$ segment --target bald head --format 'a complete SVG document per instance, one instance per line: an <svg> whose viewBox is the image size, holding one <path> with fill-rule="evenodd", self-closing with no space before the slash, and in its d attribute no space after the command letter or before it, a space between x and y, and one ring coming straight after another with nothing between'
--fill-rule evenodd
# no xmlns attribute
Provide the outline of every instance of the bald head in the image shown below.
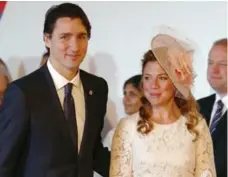
<svg viewBox="0 0 228 177"><path fill-rule="evenodd" d="M208 59L208 63L207 74L208 81L213 89L220 95L223 96L227 94L227 38L223 38L225 39L220 39L214 42L211 49L209 53Z"/></svg>

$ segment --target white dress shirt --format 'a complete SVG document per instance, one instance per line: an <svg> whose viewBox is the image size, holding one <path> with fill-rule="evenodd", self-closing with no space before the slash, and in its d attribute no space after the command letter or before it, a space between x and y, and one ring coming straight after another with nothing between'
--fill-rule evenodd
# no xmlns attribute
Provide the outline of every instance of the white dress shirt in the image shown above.
<svg viewBox="0 0 228 177"><path fill-rule="evenodd" d="M47 65L49 71L54 82L55 87L57 91L57 93L59 97L60 102L63 109L64 95L64 86L69 83L73 83L72 94L75 103L76 117L78 133L78 152L80 149L81 143L83 135L85 119L85 103L83 87L81 83L80 77L80 73L78 72L76 76L70 81L68 80L55 70L50 61L51 60L48 60Z"/></svg>
<svg viewBox="0 0 228 177"><path fill-rule="evenodd" d="M228 108L228 95L225 96L221 98L218 94L216 94L216 98L214 103L211 115L210 123L210 127L215 113L217 109L217 103L220 99L224 105L222 111L222 117L224 115Z"/></svg>

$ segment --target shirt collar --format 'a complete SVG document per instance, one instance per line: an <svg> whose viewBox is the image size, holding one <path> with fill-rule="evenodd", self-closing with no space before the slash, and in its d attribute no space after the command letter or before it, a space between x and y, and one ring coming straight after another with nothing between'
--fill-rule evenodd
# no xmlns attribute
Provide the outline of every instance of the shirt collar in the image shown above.
<svg viewBox="0 0 228 177"><path fill-rule="evenodd" d="M56 88L56 90L58 90L65 86L66 84L71 83L75 86L78 87L80 87L81 84L80 77L79 71L76 75L72 80L68 80L59 73L53 66L49 59L48 58L47 65L48 69L54 82L54 84Z"/></svg>
<svg viewBox="0 0 228 177"><path fill-rule="evenodd" d="M226 95L223 97L221 98L216 92L216 101L215 99L216 104L220 99L226 107L228 110L228 95Z"/></svg>

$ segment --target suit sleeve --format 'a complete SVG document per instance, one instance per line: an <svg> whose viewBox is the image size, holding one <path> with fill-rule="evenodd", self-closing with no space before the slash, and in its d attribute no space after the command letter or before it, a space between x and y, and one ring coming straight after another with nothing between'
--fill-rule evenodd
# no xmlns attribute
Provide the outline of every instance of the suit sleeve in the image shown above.
<svg viewBox="0 0 228 177"><path fill-rule="evenodd" d="M3 104L0 111L0 177L15 177L17 172L21 155L23 151L23 147L25 143L28 130L28 112L26 108L25 99L22 91L14 84L10 84L8 88L5 93L3 100Z"/></svg>
<svg viewBox="0 0 228 177"><path fill-rule="evenodd" d="M102 88L104 92L103 97L103 105L101 109L102 109L102 117L99 118L102 120L102 121L99 132L100 132L99 137L97 137L97 139L95 148L95 152L94 153L95 155L94 160L95 158L94 167L95 171L105 177L107 177L109 176L110 158L110 150L109 152L108 148L104 147L102 143L101 132L103 128L104 120L104 119L106 112L108 96L108 86L106 81L104 80L102 81L104 81L102 85L104 86Z"/></svg>

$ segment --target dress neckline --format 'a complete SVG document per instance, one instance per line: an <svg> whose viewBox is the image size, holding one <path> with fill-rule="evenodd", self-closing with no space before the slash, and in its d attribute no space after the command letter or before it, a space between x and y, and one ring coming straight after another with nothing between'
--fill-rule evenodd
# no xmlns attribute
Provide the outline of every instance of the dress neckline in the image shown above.
<svg viewBox="0 0 228 177"><path fill-rule="evenodd" d="M153 121L153 123L155 126L164 127L169 127L175 125L179 123L183 117L182 114L178 119L173 122L168 124L164 124L158 123Z"/></svg>

